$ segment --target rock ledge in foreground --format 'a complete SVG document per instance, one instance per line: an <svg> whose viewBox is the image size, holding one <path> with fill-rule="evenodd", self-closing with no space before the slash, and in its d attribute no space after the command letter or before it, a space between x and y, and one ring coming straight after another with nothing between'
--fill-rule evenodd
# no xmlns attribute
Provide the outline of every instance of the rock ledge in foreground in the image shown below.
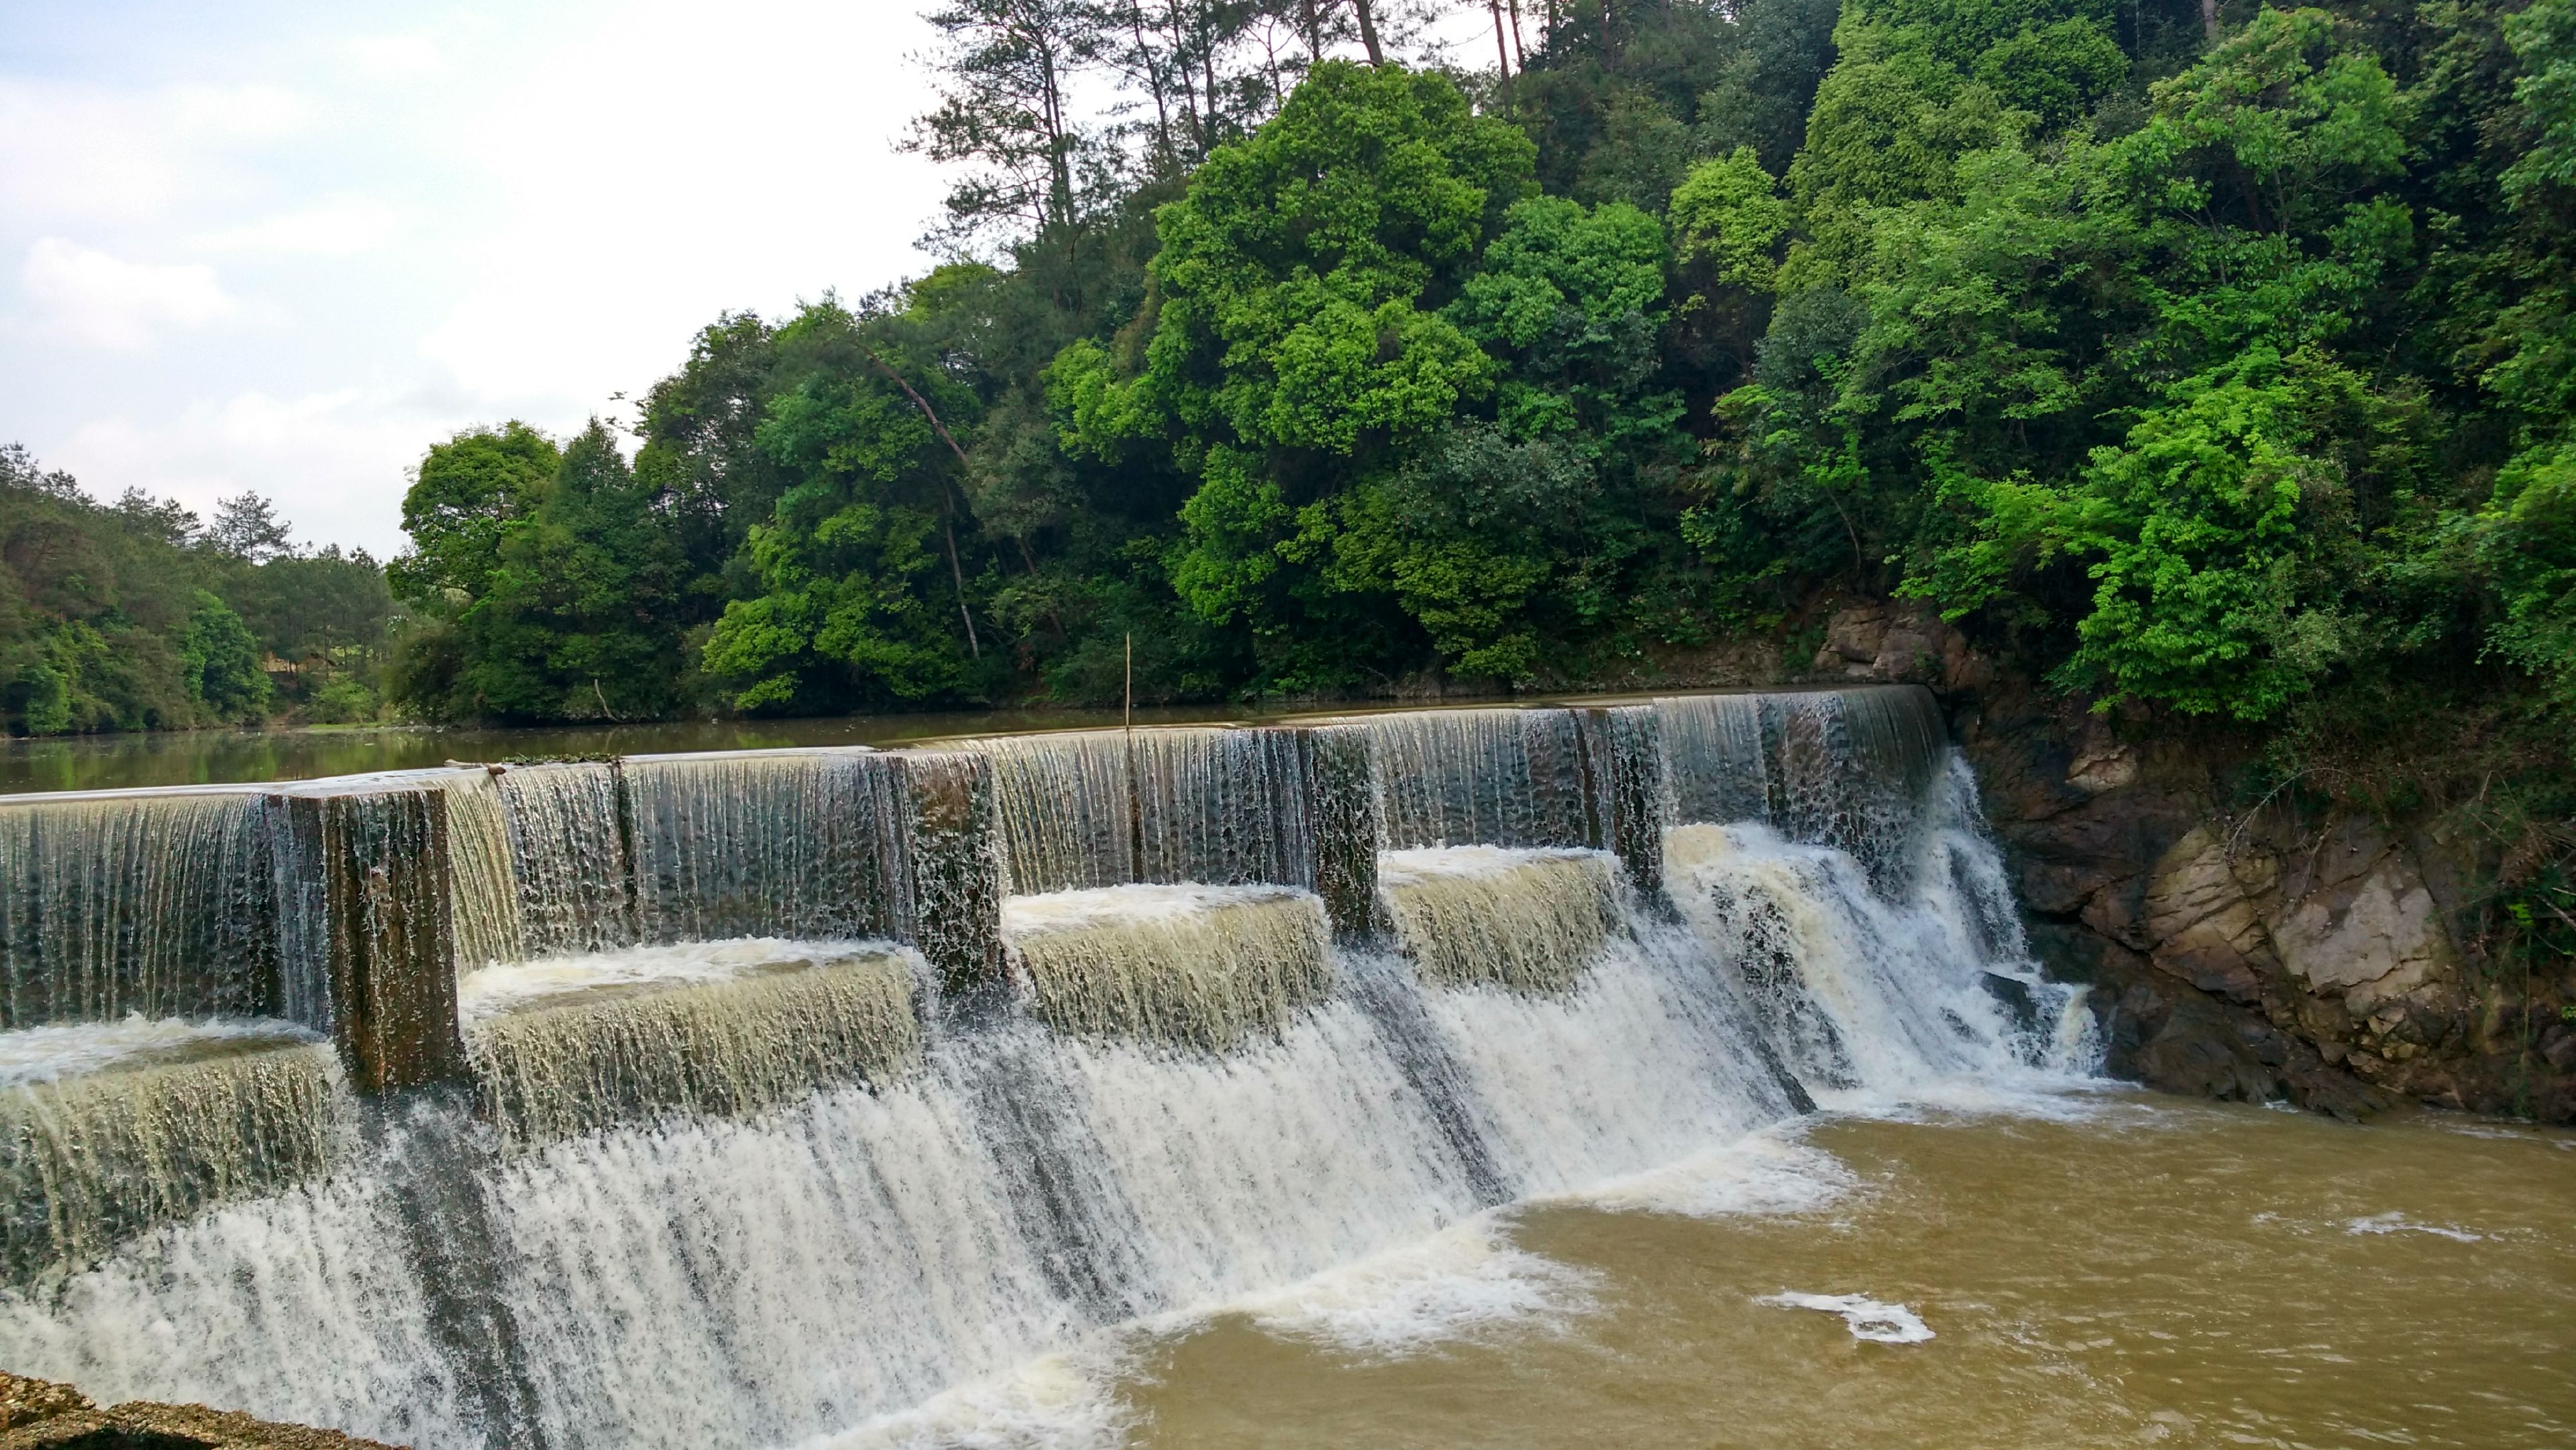
<svg viewBox="0 0 2576 1450"><path fill-rule="evenodd" d="M396 1450L392 1447L330 1431L262 1421L241 1413L218 1411L199 1405L170 1405L136 1401L101 1410L72 1386L0 1372L0 1450Z"/></svg>

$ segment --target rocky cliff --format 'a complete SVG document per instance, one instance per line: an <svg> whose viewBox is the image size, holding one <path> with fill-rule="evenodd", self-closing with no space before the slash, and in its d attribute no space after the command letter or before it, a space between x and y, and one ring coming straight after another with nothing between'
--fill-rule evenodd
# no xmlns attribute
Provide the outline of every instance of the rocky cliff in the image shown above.
<svg viewBox="0 0 2576 1450"><path fill-rule="evenodd" d="M2479 893L2494 864L2432 820L2390 820L2276 796L2239 807L2223 783L2244 747L2217 736L2186 739L2099 713L2002 672L1939 619L1905 607L1865 603L1834 612L1813 670L1838 679L1922 682L1940 694L1984 788L1988 817L2016 871L2036 950L2056 975L2090 983L2115 1073L2172 1090L2250 1101L2286 1100L2354 1118L2399 1100L2576 1122L2576 1028L2564 1010L2576 997L2576 963L2501 969L2483 960L2471 931Z"/></svg>

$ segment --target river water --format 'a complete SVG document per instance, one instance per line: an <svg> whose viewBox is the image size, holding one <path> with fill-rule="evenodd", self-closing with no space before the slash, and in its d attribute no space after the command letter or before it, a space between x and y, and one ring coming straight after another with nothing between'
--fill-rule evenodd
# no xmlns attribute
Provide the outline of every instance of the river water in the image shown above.
<svg viewBox="0 0 2576 1450"><path fill-rule="evenodd" d="M2120 1094L2067 1097L2021 1113L1843 1118L1571 1199L1521 1207L1478 1229L1322 1279L1260 1306L1142 1333L962 1399L949 1426L1051 1425L1038 1439L1145 1447L1228 1446L2023 1447L2440 1445L2499 1450L2576 1445L2576 1135L2425 1115L2356 1128L2305 1115ZM1866 1339L1836 1311L1781 1303L1782 1294L1857 1298L1898 1312ZM883 1427L892 1442L924 1427Z"/></svg>

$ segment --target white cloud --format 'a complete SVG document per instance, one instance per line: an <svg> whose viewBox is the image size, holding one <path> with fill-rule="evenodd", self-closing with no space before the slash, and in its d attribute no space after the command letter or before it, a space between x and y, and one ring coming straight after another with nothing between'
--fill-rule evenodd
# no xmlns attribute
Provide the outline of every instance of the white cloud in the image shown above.
<svg viewBox="0 0 2576 1450"><path fill-rule="evenodd" d="M273 85L116 87L0 76L0 211L26 225L58 227L101 221L128 222L159 217L191 201L223 196L245 184L244 159L314 130L323 113L317 101L302 93Z"/></svg>
<svg viewBox="0 0 2576 1450"><path fill-rule="evenodd" d="M434 74L446 68L444 51L433 37L419 34L391 34L356 38L344 43L343 53L349 64L359 73L375 79L406 79Z"/></svg>
<svg viewBox="0 0 2576 1450"><path fill-rule="evenodd" d="M926 159L893 151L892 140L929 98L915 56L934 34L909 7L815 5L806 0L744 0L720 12L680 0L643 0L620 9L616 24L565 33L538 66L488 96L448 133L453 164L475 180L479 212L446 316L420 340L420 352L499 415L569 430L616 389L636 394L684 361L690 337L726 309L753 308L773 317L832 288L858 295L931 265L911 244L936 210L947 182ZM708 117L757 118L751 133Z"/></svg>
<svg viewBox="0 0 2576 1450"><path fill-rule="evenodd" d="M317 110L310 99L296 92L273 85L252 84L233 86L185 85L170 88L162 102L179 130L245 140L270 140L303 130L316 118Z"/></svg>
<svg viewBox="0 0 2576 1450"><path fill-rule="evenodd" d="M222 289L212 268L199 264L151 264L126 261L55 236L36 240L22 268L22 285L47 330L68 340L95 347L128 351L146 347L159 329L197 327L236 314L240 305Z"/></svg>
<svg viewBox="0 0 2576 1450"><path fill-rule="evenodd" d="M692 333L729 308L778 316L831 288L855 297L931 264L911 244L936 214L949 177L890 143L932 97L921 55L936 39L914 0L554 0L445 0L433 7L253 8L227 19L160 0L45 8L0 54L0 335L75 339L87 346L0 346L0 429L109 497L131 485L177 495L195 508L247 487L275 497L303 535L384 549L396 544L404 468L456 427L517 417L558 434L684 363Z"/></svg>
<svg viewBox="0 0 2576 1450"><path fill-rule="evenodd" d="M367 547L384 556L402 544L397 522L408 467L416 464L427 443L461 426L465 420L422 410L409 398L343 387L294 397L251 391L198 402L146 421L123 415L91 421L45 454L47 463L67 468L95 494L109 497L130 486L173 497L206 516L220 497L256 490L274 500L299 539Z"/></svg>
<svg viewBox="0 0 2576 1450"><path fill-rule="evenodd" d="M148 98L79 87L0 79L0 213L42 225L47 222L147 216L164 208L188 189L192 181L167 144L169 129L164 109Z"/></svg>
<svg viewBox="0 0 2576 1450"><path fill-rule="evenodd" d="M331 198L313 206L260 219L207 234L201 244L213 250L312 256L351 256L377 247L393 232L400 218L395 209L373 198L353 195Z"/></svg>

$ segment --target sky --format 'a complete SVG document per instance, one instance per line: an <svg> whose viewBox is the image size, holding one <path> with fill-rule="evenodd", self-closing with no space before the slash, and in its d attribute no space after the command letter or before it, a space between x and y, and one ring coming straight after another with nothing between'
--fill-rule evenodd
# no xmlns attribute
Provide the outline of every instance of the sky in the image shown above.
<svg viewBox="0 0 2576 1450"><path fill-rule="evenodd" d="M938 168L893 146L930 91L920 57L933 43L911 0L393 5L7 0L0 7L0 442L17 441L103 499L137 486L210 515L216 498L254 489L274 499L300 539L392 553L400 548L399 501L423 449L461 427L518 418L562 436L594 413L632 419L626 403L683 361L692 334L729 308L779 315L831 288L854 296L928 268L916 246L947 188Z"/></svg>

